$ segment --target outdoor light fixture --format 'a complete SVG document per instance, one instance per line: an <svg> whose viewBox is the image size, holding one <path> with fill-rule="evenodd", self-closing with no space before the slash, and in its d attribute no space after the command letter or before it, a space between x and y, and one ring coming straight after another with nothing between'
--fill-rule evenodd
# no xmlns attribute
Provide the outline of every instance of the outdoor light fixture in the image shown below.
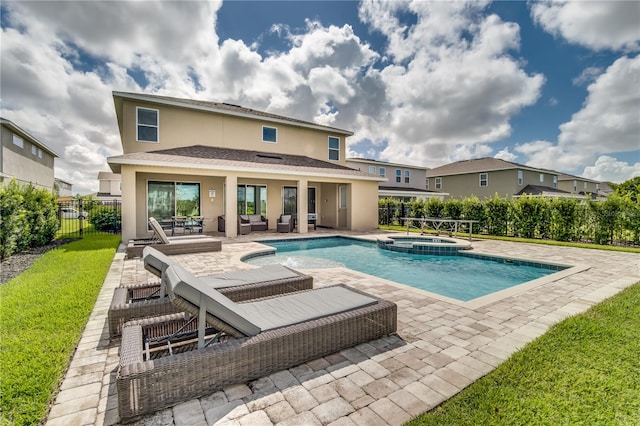
<svg viewBox="0 0 640 426"><path fill-rule="evenodd" d="M209 197L213 203L215 196L216 198L216 190L214 189L209 189Z"/></svg>

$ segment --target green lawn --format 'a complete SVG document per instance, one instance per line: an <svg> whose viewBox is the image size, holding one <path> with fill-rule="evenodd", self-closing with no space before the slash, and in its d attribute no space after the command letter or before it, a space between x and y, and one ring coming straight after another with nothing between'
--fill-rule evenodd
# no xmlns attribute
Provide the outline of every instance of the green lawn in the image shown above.
<svg viewBox="0 0 640 426"><path fill-rule="evenodd" d="M593 307L583 314L572 317L554 326L545 334L529 344L492 372L437 408L409 422L410 426L435 425L640 425L640 282L620 293Z"/></svg>
<svg viewBox="0 0 640 426"><path fill-rule="evenodd" d="M95 235L70 243L48 252L35 262L27 271L0 287L0 424L30 425L43 422L48 411L49 404L56 392L93 307L120 241L120 235Z"/></svg>

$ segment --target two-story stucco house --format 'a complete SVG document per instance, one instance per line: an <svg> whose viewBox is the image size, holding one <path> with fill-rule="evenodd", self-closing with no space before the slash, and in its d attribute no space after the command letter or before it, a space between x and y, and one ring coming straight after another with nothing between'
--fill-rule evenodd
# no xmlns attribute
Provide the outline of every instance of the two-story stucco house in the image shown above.
<svg viewBox="0 0 640 426"><path fill-rule="evenodd" d="M31 184L36 187L54 191L54 159L59 156L50 148L10 120L0 118L1 130L0 136L2 148L0 152L0 183L7 184L13 177L21 184Z"/></svg>
<svg viewBox="0 0 640 426"><path fill-rule="evenodd" d="M98 173L99 189L95 196L100 202L105 203L121 200L121 175L115 173L102 171Z"/></svg>
<svg viewBox="0 0 640 426"><path fill-rule="evenodd" d="M575 194L594 197L599 196L606 196L600 192L601 182L594 180L567 174L560 174L558 178L558 185L559 189Z"/></svg>
<svg viewBox="0 0 640 426"><path fill-rule="evenodd" d="M497 194L502 197L527 194L547 196L570 196L571 194L558 188L558 173L551 170L541 169L489 157L451 163L439 167L427 170L427 187L432 190L447 192L451 198L474 196L481 198L491 197Z"/></svg>
<svg viewBox="0 0 640 426"><path fill-rule="evenodd" d="M408 201L433 198L442 199L449 194L426 189L426 173L429 168L386 162L371 159L359 158L348 158L346 164L350 167L376 175L387 180L379 183L378 194L379 198L395 198L404 201Z"/></svg>
<svg viewBox="0 0 640 426"><path fill-rule="evenodd" d="M225 215L225 236L234 237L238 234L237 218L239 214L262 214L268 219L269 229L275 229L280 214L297 214L301 219L315 213L316 225L349 230L366 230L377 228L377 199L379 176L346 167L345 140L353 132L229 104L133 93L114 92L113 97L124 155L107 158L112 171L122 175L122 240L148 235L148 217L163 219L184 213L205 216L204 232L216 231L216 217ZM298 233L308 233L309 225L305 219L297 223Z"/></svg>

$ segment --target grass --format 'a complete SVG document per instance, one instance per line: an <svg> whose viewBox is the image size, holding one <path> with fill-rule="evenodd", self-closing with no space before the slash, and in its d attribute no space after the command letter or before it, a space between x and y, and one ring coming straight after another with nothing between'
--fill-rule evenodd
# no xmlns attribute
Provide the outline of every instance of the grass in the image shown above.
<svg viewBox="0 0 640 426"><path fill-rule="evenodd" d="M0 424L31 425L43 422L86 323L92 310L119 243L121 235L95 235L70 243L48 252L40 258L26 271L0 287L0 409Z"/></svg>
<svg viewBox="0 0 640 426"><path fill-rule="evenodd" d="M489 240L497 240L513 242L531 243L554 246L576 247L577 248L595 249L609 251L623 252L640 253L640 248L634 247L604 245L585 243L567 242L551 240L533 239L514 237L495 236L480 234L472 234L473 238ZM379 225L378 228L382 230L389 230L393 231L406 232L406 226L392 225ZM468 232L458 232L458 238L468 238ZM419 229L412 228L409 232L420 233ZM431 230L425 230L426 233L435 234L435 231ZM446 231L439 232L443 235Z"/></svg>
<svg viewBox="0 0 640 426"><path fill-rule="evenodd" d="M640 282L615 296L593 307L584 313L570 318L554 326L545 334L529 344L492 372L437 408L416 418L407 424L411 426L438 425L638 425L640 421Z"/></svg>

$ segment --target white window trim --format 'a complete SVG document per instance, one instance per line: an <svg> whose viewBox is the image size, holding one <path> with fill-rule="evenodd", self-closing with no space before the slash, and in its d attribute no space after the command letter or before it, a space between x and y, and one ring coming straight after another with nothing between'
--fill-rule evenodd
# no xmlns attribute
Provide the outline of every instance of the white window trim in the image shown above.
<svg viewBox="0 0 640 426"><path fill-rule="evenodd" d="M522 170L518 170L517 173L517 181L519 186L522 186L523 184L523 172Z"/></svg>
<svg viewBox="0 0 640 426"><path fill-rule="evenodd" d="M32 145L32 150L31 148L32 155L36 156L37 154L37 147L34 145Z"/></svg>
<svg viewBox="0 0 640 426"><path fill-rule="evenodd" d="M442 177L436 177L435 180L435 189L442 189Z"/></svg>
<svg viewBox="0 0 640 426"><path fill-rule="evenodd" d="M544 175L542 172L540 175L540 179L539 177L541 183L545 182L544 181Z"/></svg>
<svg viewBox="0 0 640 426"><path fill-rule="evenodd" d="M337 159L331 159L331 155L328 155L328 160L331 161L340 161L340 157L341 141L339 136L328 136L328 154L333 151L337 151L338 157ZM330 142L332 138L338 140L338 148L332 148L331 146L331 142Z"/></svg>
<svg viewBox="0 0 640 426"><path fill-rule="evenodd" d="M262 129L262 138L261 136L262 142L269 143L277 143L278 141L278 129L277 127L269 126L264 126L263 124ZM275 130L275 141L269 141L264 139L264 128L273 129Z"/></svg>
<svg viewBox="0 0 640 426"><path fill-rule="evenodd" d="M384 167L380 167L379 170L379 176L382 177L386 177L386 168Z"/></svg>
<svg viewBox="0 0 640 426"><path fill-rule="evenodd" d="M402 169L396 169L395 172L395 179L396 183L402 183Z"/></svg>
<svg viewBox="0 0 640 426"><path fill-rule="evenodd" d="M426 181L426 188L428 191L429 187L429 179L427 176Z"/></svg>
<svg viewBox="0 0 640 426"><path fill-rule="evenodd" d="M484 172L485 173L479 173L479 186L482 187L488 187L489 185L488 173ZM485 176L485 180L484 178L485 183L483 186L483 174Z"/></svg>
<svg viewBox="0 0 640 426"><path fill-rule="evenodd" d="M375 166L369 166L368 168L368 172L371 174L375 174L377 169L377 167Z"/></svg>
<svg viewBox="0 0 640 426"><path fill-rule="evenodd" d="M40 149L38 149L38 157L41 158L42 158L42 150Z"/></svg>
<svg viewBox="0 0 640 426"><path fill-rule="evenodd" d="M410 170L404 170L404 182L405 184L409 184L410 182Z"/></svg>
<svg viewBox="0 0 640 426"><path fill-rule="evenodd" d="M24 149L24 139L18 135L14 133L13 136L13 144L18 147L22 149Z"/></svg>
<svg viewBox="0 0 640 426"><path fill-rule="evenodd" d="M553 176L553 187L556 188L557 188L558 182L558 178L557 176Z"/></svg>
<svg viewBox="0 0 640 426"><path fill-rule="evenodd" d="M144 143L160 143L160 139L159 124L160 120L159 115L159 110L157 109L144 107L140 107L136 106L136 141ZM155 111L157 115L157 124L156 126L145 124L140 124L138 121L138 114L139 110ZM155 127L157 130L157 141L141 140L139 139L138 130L140 125L148 127Z"/></svg>

